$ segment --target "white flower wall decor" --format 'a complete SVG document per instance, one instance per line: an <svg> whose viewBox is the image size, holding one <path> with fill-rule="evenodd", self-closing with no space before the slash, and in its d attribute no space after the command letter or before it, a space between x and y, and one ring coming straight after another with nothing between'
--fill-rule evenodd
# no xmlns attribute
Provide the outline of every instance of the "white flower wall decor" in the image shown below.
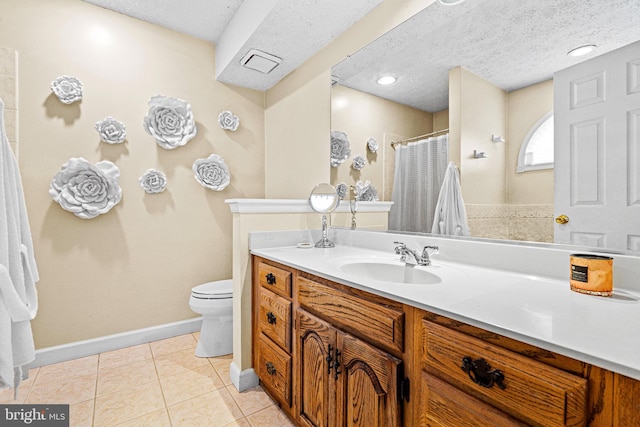
<svg viewBox="0 0 640 427"><path fill-rule="evenodd" d="M352 162L352 168L355 170L359 171L363 169L365 167L366 163L364 156L360 155L356 155L358 156L355 156Z"/></svg>
<svg viewBox="0 0 640 427"><path fill-rule="evenodd" d="M100 136L101 141L105 142L109 144L118 144L123 143L126 137L126 128L125 124L111 117L107 117L100 121L96 122L95 127L96 130Z"/></svg>
<svg viewBox="0 0 640 427"><path fill-rule="evenodd" d="M348 187L346 183L344 182L340 182L336 187L336 191L338 195L340 200L345 199L343 198L347 195L348 189Z"/></svg>
<svg viewBox="0 0 640 427"><path fill-rule="evenodd" d="M359 201L378 201L379 199L377 191L371 184L368 180L363 183L361 180L356 183L356 199Z"/></svg>
<svg viewBox="0 0 640 427"><path fill-rule="evenodd" d="M197 133L197 127L193 115L190 104L182 99L159 95L155 95L149 99L148 103L149 107L148 113L144 118L144 128L148 134L154 137L156 141L162 148L170 150L187 144Z"/></svg>
<svg viewBox="0 0 640 427"><path fill-rule="evenodd" d="M234 131L238 129L240 123L240 119L229 110L224 110L219 114L218 119L218 123L221 128L225 130Z"/></svg>
<svg viewBox="0 0 640 427"><path fill-rule="evenodd" d="M166 176L163 172L153 169L148 169L139 179L139 183L146 193L155 194L163 192L166 188L167 184L167 180Z"/></svg>
<svg viewBox="0 0 640 427"><path fill-rule="evenodd" d="M220 155L212 154L207 158L197 159L193 164L192 168L195 178L200 184L206 188L217 191L221 191L229 185L231 177L227 166L224 160Z"/></svg>
<svg viewBox="0 0 640 427"><path fill-rule="evenodd" d="M62 167L60 171L54 177L50 185L49 194L64 209L83 219L91 219L110 211L122 199L122 190L119 185L120 169L110 161L103 161L93 164L81 158L70 158Z"/></svg>
<svg viewBox="0 0 640 427"><path fill-rule="evenodd" d="M350 156L351 152L349 142L346 133L339 131L331 131L331 144L330 163L332 167L338 167L342 163Z"/></svg>
<svg viewBox="0 0 640 427"><path fill-rule="evenodd" d="M375 138L372 137L368 139L367 143L367 147L371 153L376 153L378 149L379 148L378 143L375 139Z"/></svg>
<svg viewBox="0 0 640 427"><path fill-rule="evenodd" d="M51 89L60 101L65 104L69 104L81 100L83 96L83 85L81 81L75 77L63 75L57 78L51 82Z"/></svg>

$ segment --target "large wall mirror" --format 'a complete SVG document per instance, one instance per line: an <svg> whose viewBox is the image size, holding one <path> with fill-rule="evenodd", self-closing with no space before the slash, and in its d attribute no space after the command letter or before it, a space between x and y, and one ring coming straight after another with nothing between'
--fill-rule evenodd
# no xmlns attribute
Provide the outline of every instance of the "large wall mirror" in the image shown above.
<svg viewBox="0 0 640 427"><path fill-rule="evenodd" d="M331 168L331 183L335 185L369 181L377 190L380 200L392 200L394 181L406 165L396 165L397 143L407 146L427 140L433 142L427 165L417 166L431 170L444 169L450 161L458 168L471 236L508 240L567 243L558 239L556 218L562 214L554 209L558 186L554 182L558 171L569 167L557 158L550 164L547 151L540 167L535 166L536 149L525 145L548 118L559 117L554 112L554 74L631 45L640 59L640 28L640 2L632 0L591 1L577 0L467 0L449 7L437 1L332 68L332 131L340 131L347 135L352 157ZM574 244L635 252L640 246L627 246L592 240L578 241ZM595 48L580 57L570 53L574 49L586 46ZM365 159L364 167L356 168L351 160L357 156ZM391 84L381 85L378 80L387 75L396 80ZM444 140L445 154L441 159L442 148L432 148ZM420 207L405 210L421 216ZM431 230L407 228L403 231L426 232ZM609 218L608 224L619 223L621 218ZM372 139L378 144L378 150L370 150ZM610 120L608 127L617 126ZM428 200L420 206L434 203Z"/></svg>

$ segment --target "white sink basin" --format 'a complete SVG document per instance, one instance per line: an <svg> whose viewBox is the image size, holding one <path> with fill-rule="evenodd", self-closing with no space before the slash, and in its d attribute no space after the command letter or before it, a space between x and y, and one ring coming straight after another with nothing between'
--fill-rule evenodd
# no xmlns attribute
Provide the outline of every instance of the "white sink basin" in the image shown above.
<svg viewBox="0 0 640 427"><path fill-rule="evenodd" d="M340 265L339 269L344 273L355 276L361 279L383 282L392 282L396 283L428 285L441 283L450 280L461 280L467 275L461 271L451 267L439 265L419 266L405 265L403 262L371 260L353 260Z"/></svg>

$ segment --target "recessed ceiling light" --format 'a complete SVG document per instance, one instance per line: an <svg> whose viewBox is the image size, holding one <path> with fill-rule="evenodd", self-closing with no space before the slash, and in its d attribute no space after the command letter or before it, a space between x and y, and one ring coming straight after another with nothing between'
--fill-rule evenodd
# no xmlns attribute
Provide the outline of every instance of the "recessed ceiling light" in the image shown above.
<svg viewBox="0 0 640 427"><path fill-rule="evenodd" d="M438 0L440 4L447 5L447 6L454 5L458 4L463 2L465 0Z"/></svg>
<svg viewBox="0 0 640 427"><path fill-rule="evenodd" d="M396 82L397 81L397 77L391 75L387 75L379 78L377 81L378 84L383 86L390 85Z"/></svg>
<svg viewBox="0 0 640 427"><path fill-rule="evenodd" d="M592 52L597 46L593 44L587 44L575 48L571 50L567 53L568 55L576 57L578 56L582 56Z"/></svg>

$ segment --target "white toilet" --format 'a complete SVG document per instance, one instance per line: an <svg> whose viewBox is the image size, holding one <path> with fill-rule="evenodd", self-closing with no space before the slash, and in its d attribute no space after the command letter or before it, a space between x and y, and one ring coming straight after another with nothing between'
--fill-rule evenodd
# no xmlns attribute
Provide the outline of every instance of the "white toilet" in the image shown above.
<svg viewBox="0 0 640 427"><path fill-rule="evenodd" d="M233 280L229 279L202 284L193 288L189 302L190 308L195 312L203 316L203 321L196 349L195 355L199 357L213 357L233 353L232 323Z"/></svg>

